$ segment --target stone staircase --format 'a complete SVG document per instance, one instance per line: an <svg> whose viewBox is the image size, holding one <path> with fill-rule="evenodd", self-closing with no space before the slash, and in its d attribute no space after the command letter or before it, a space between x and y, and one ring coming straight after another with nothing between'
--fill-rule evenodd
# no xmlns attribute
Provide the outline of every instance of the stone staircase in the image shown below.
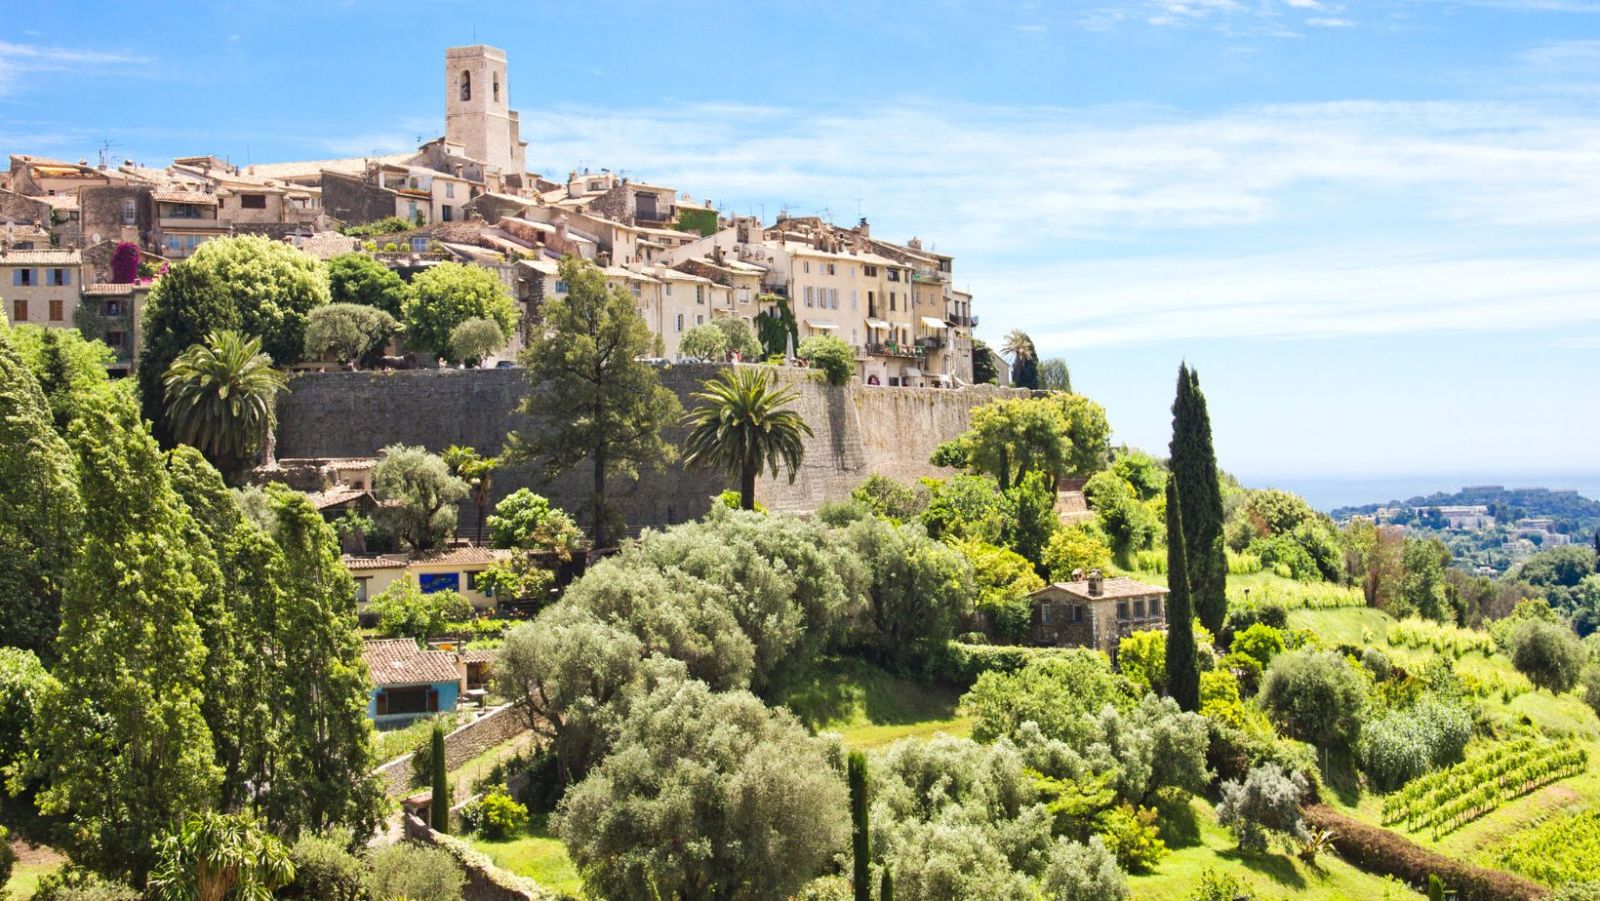
<svg viewBox="0 0 1600 901"><path fill-rule="evenodd" d="M1058 483L1054 509L1061 523L1069 525L1094 519L1095 514L1089 508L1082 489L1085 479L1060 479Z"/></svg>

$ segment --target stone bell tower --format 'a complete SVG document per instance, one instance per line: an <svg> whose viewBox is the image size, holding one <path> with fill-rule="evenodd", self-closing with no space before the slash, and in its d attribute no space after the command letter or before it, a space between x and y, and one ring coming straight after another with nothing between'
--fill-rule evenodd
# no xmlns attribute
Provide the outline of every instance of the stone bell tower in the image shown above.
<svg viewBox="0 0 1600 901"><path fill-rule="evenodd" d="M506 54L502 50L485 45L450 47L446 52L446 142L463 146L466 156L497 168L503 176L521 176L525 171L525 142L520 140L518 113L509 108Z"/></svg>

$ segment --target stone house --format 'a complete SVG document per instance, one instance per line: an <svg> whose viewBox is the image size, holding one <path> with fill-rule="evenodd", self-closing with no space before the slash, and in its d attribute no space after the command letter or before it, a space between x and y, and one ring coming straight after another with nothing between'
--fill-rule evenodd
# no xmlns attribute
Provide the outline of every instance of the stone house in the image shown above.
<svg viewBox="0 0 1600 901"><path fill-rule="evenodd" d="M1135 631L1165 628L1165 599L1169 589L1123 577L1105 578L1097 571L1092 571L1085 578L1050 584L1030 594L1033 604L1029 641L1036 646L1069 646L1094 648L1114 657L1121 639Z"/></svg>
<svg viewBox="0 0 1600 901"><path fill-rule="evenodd" d="M72 328L80 297L81 279L81 256L77 250L0 250L0 297L5 297L7 318L12 325L30 324L45 327Z"/></svg>

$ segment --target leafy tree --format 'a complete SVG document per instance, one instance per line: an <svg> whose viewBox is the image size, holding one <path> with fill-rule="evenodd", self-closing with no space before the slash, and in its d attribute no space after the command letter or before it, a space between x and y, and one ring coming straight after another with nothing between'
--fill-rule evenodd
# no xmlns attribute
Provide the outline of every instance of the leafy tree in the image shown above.
<svg viewBox="0 0 1600 901"><path fill-rule="evenodd" d="M906 673L946 643L969 610L974 595L971 567L961 555L931 538L917 525L895 526L873 517L854 523L844 531L844 541L858 553L867 571L865 590L869 639L879 657Z"/></svg>
<svg viewBox="0 0 1600 901"><path fill-rule="evenodd" d="M788 897L821 871L848 834L845 785L821 744L788 712L770 709L743 691L717 695L693 680L666 683L632 701L618 725L613 752L562 800L555 824L592 894L604 897L697 897L744 899Z"/></svg>
<svg viewBox="0 0 1600 901"><path fill-rule="evenodd" d="M491 545L498 548L520 548L554 556L564 561L582 547L582 534L573 520L563 511L552 506L547 499L527 489L518 489L501 500L487 520Z"/></svg>
<svg viewBox="0 0 1600 901"><path fill-rule="evenodd" d="M929 502L921 518L930 536L944 540L963 538L978 540L990 544L999 544L1002 540L1002 534L1014 515L1011 499L1001 492L995 480L987 476L962 474L933 485Z"/></svg>
<svg viewBox="0 0 1600 901"><path fill-rule="evenodd" d="M271 763L272 782L260 804L263 813L278 833L293 837L304 830L318 831L347 826L362 840L376 827L384 798L373 775L372 726L366 715L370 684L356 621L355 583L343 565L334 532L304 495L273 484L267 491L274 522L272 537L284 555L287 576L276 622L282 670L287 676L273 708L280 726Z"/></svg>
<svg viewBox="0 0 1600 901"><path fill-rule="evenodd" d="M396 272L366 254L351 253L329 259L327 266L331 300L335 304L357 304L381 310L397 321L403 316L403 307L407 292L405 283Z"/></svg>
<svg viewBox="0 0 1600 901"><path fill-rule="evenodd" d="M262 236L247 235L206 241L176 269L189 266L213 273L240 318L237 327L247 336L260 338L262 348L279 366L299 361L303 351L306 318L312 310L330 301L327 273L320 261L291 246ZM206 331L234 327L218 323Z"/></svg>
<svg viewBox="0 0 1600 901"><path fill-rule="evenodd" d="M852 827L852 884L856 901L872 901L870 831L867 762L864 753L852 750L847 757L847 776Z"/></svg>
<svg viewBox="0 0 1600 901"><path fill-rule="evenodd" d="M961 700L962 711L974 718L972 736L982 743L1020 734L1024 723L1033 721L1044 736L1064 741L1075 747L1086 747L1094 728L1092 716L1117 698L1117 685L1105 656L1092 651L1076 649L1064 654L1033 661L1014 673L984 672Z"/></svg>
<svg viewBox="0 0 1600 901"><path fill-rule="evenodd" d="M795 355L823 373L829 385L841 386L849 382L856 372L855 351L841 339L828 335L812 335L800 343Z"/></svg>
<svg viewBox="0 0 1600 901"><path fill-rule="evenodd" d="M37 733L46 702L56 696L58 685L33 651L12 647L0 647L0 774L9 770L16 774L15 786L23 787L29 781L27 760L30 750L25 740L28 735Z"/></svg>
<svg viewBox="0 0 1600 901"><path fill-rule="evenodd" d="M1306 833L1301 812L1301 800L1309 791L1304 779L1299 773L1287 773L1275 764L1267 763L1252 769L1244 780L1225 782L1221 787L1222 800L1217 809L1218 820L1237 835L1241 848L1265 852L1269 834L1280 834L1294 840L1304 839Z"/></svg>
<svg viewBox="0 0 1600 901"><path fill-rule="evenodd" d="M1038 387L1043 390L1070 393L1072 389L1069 367L1064 359L1058 358L1048 358L1038 363Z"/></svg>
<svg viewBox="0 0 1600 901"><path fill-rule="evenodd" d="M1446 596L1444 575L1451 558L1448 548L1438 539L1407 538L1403 550L1404 577L1400 594L1406 609L1414 610L1422 617L1433 620L1456 620L1455 612Z"/></svg>
<svg viewBox="0 0 1600 901"><path fill-rule="evenodd" d="M413 551L426 551L440 547L455 530L457 518L456 503L468 496L470 489L466 482L452 474L444 460L421 447L396 444L382 449L382 459L374 469L373 485L376 496L387 505L378 512L389 522L394 533Z"/></svg>
<svg viewBox="0 0 1600 901"><path fill-rule="evenodd" d="M137 280L139 271L139 265L142 260L142 255L137 244L130 242L122 241L115 246L111 260L112 282L118 284L130 284Z"/></svg>
<svg viewBox="0 0 1600 901"><path fill-rule="evenodd" d="M466 483L468 487L468 495L478 510L477 526L474 533L476 541L481 544L483 539L488 505L492 492L494 473L503 465L500 457L483 457L474 448L450 445L441 456L452 475Z"/></svg>
<svg viewBox="0 0 1600 901"><path fill-rule="evenodd" d="M1070 446L1065 438L1066 424L1058 405L1045 398L1009 398L990 402L972 409L969 431L960 439L966 444L969 463L975 470L994 476L1003 492L1020 483L1029 472L1037 471L1052 476L1063 469Z"/></svg>
<svg viewBox="0 0 1600 901"><path fill-rule="evenodd" d="M494 319L474 317L462 321L451 330L449 340L450 358L461 362L469 368L477 368L490 356L505 347L508 342L507 334Z"/></svg>
<svg viewBox="0 0 1600 901"><path fill-rule="evenodd" d="M928 506L931 493L923 484L907 485L887 476L874 473L851 491L851 498L864 506L874 514L899 522L910 521L919 516Z"/></svg>
<svg viewBox="0 0 1600 901"><path fill-rule="evenodd" d="M1068 581L1075 570L1089 571L1096 569L1106 570L1112 563L1111 548L1107 537L1097 524L1091 521L1064 526L1054 532L1044 550L1043 562L1052 579L1058 581Z"/></svg>
<svg viewBox="0 0 1600 901"><path fill-rule="evenodd" d="M213 332L241 330L244 322L235 296L213 267L200 265L192 257L173 266L154 283L145 307L142 324L144 336L138 367L139 394L144 418L152 422L155 435L165 445L172 443L166 425L165 380L169 367L178 356L192 346L203 343Z"/></svg>
<svg viewBox="0 0 1600 901"><path fill-rule="evenodd" d="M1141 689L1159 695L1168 694L1167 663L1168 634L1158 630L1141 630L1132 632L1120 639L1117 651L1117 666L1122 675Z"/></svg>
<svg viewBox="0 0 1600 901"><path fill-rule="evenodd" d="M325 834L303 833L290 849L290 857L295 869L294 881L278 890L277 897L297 899L304 901L369 901L367 890L367 867L365 861L349 850L354 841L349 832Z"/></svg>
<svg viewBox="0 0 1600 901"><path fill-rule="evenodd" d="M1065 425L1066 461L1063 474L1085 478L1106 467L1110 455L1109 442L1110 428L1104 408L1088 398L1068 392L1057 394L1052 398L1060 408Z"/></svg>
<svg viewBox="0 0 1600 901"><path fill-rule="evenodd" d="M1260 693L1261 703L1284 727L1289 736L1324 747L1348 747L1354 743L1359 733L1361 713L1365 703L1365 686L1359 674L1336 652L1303 650L1279 655L1267 670Z"/></svg>
<svg viewBox="0 0 1600 901"><path fill-rule="evenodd" d="M412 280L410 293L403 303L402 312L408 343L453 363L461 361L451 345L452 333L457 326L470 319L479 318L493 320L504 336L513 333L519 319L516 305L495 273L486 268L455 263L443 263L429 268Z"/></svg>
<svg viewBox="0 0 1600 901"><path fill-rule="evenodd" d="M355 303L334 303L314 309L308 317L305 332L305 357L315 360L332 356L346 364L372 365L374 356L380 355L399 327L395 319L383 309Z"/></svg>
<svg viewBox="0 0 1600 901"><path fill-rule="evenodd" d="M1570 544L1535 553L1516 572L1516 577L1533 585L1543 587L1573 587L1596 570L1597 552L1581 545Z"/></svg>
<svg viewBox="0 0 1600 901"><path fill-rule="evenodd" d="M1116 859L1100 837L1094 836L1086 843L1073 842L1065 838L1058 839L1052 850L1042 882L1046 897L1055 901L1122 901L1130 896L1126 875L1118 868Z"/></svg>
<svg viewBox="0 0 1600 901"><path fill-rule="evenodd" d="M42 812L66 816L70 829L69 850L75 860L101 873L141 880L155 861L158 832L185 812L206 806L218 781L209 731L200 711L201 673L206 651L192 612L202 596L186 540L188 515L167 479L156 444L144 428L132 397L122 390L106 388L85 402L69 432L85 508L118 513L84 518L81 546L64 591L57 651L73 664L58 668L60 694L47 702L52 714L38 723L28 743L41 753L46 787L37 798Z"/></svg>
<svg viewBox="0 0 1600 901"><path fill-rule="evenodd" d="M450 852L440 848L403 842L382 848L372 853L370 859L371 872L368 883L368 893L375 898L414 901L460 901L466 877Z"/></svg>
<svg viewBox="0 0 1600 901"><path fill-rule="evenodd" d="M737 366L702 384L702 390L693 396L702 402L684 417L691 429L685 440L685 464L720 469L739 475L742 510L754 510L756 477L764 468L775 479L782 464L793 483L804 455L804 437L814 433L797 411L789 408L799 395L792 386L776 387L773 372L765 367Z"/></svg>
<svg viewBox="0 0 1600 901"><path fill-rule="evenodd" d="M1590 665L1583 668L1580 675L1580 680L1583 690L1583 699L1594 712L1600 718L1600 666ZM4 760L4 756L0 756L0 761ZM0 749L2 755L4 749Z"/></svg>
<svg viewBox="0 0 1600 901"><path fill-rule="evenodd" d="M1516 628L1511 640L1511 654L1513 665L1537 687L1559 694L1569 691L1575 686L1587 656L1580 640L1566 627L1529 619Z"/></svg>
<svg viewBox="0 0 1600 901"><path fill-rule="evenodd" d="M60 620L63 594L76 554L83 516L72 451L52 426L51 413L43 393L13 343L14 330L0 324L0 446L0 634L8 645L25 648L53 660L53 643Z"/></svg>
<svg viewBox="0 0 1600 901"><path fill-rule="evenodd" d="M1160 532L1161 526L1153 510L1141 500L1131 484L1113 471L1107 470L1095 474L1085 485L1084 493L1090 507L1096 512L1098 525L1104 532L1115 555L1126 564L1134 552L1150 547Z"/></svg>
<svg viewBox="0 0 1600 901"><path fill-rule="evenodd" d="M1451 764L1459 760L1473 730L1472 714L1457 701L1430 694L1409 707L1393 710L1364 724L1357 749L1361 768L1379 791L1394 791L1432 768Z"/></svg>
<svg viewBox="0 0 1600 901"><path fill-rule="evenodd" d="M179 829L164 838L158 848L158 862L149 879L150 892L157 901L223 901L228 898L267 898L278 888L294 880L295 870L290 851L275 837L264 831L260 823L244 816L204 812L190 816Z"/></svg>
<svg viewBox="0 0 1600 901"><path fill-rule="evenodd" d="M568 258L561 262L560 276L569 286L569 294L546 301L542 310L545 333L536 337L522 357L533 389L519 409L538 423L537 429L512 435L511 448L515 457L540 459L554 477L588 460L593 479L588 506L593 546L605 547L615 519L607 499L607 479L614 476L637 477L639 465L659 466L674 459L675 451L661 438L660 431L680 414L675 396L660 384L654 369L642 361L652 343L649 328L636 310L634 298L624 289L607 286L603 274L590 263Z"/></svg>
<svg viewBox="0 0 1600 901"><path fill-rule="evenodd" d="M473 612L471 603L457 591L447 590L424 594L410 577L395 581L369 602L368 612L377 617L379 633L387 637L410 637L417 641L420 646L429 638L446 634L448 624L471 619Z"/></svg>
<svg viewBox="0 0 1600 901"><path fill-rule="evenodd" d="M798 324L787 298L773 294L763 294L757 298L757 302L764 310L755 317L756 334L767 356L782 356L799 344Z"/></svg>
<svg viewBox="0 0 1600 901"><path fill-rule="evenodd" d="M730 316L713 318L710 323L722 332L726 340L727 351L739 354L743 362L758 362L762 349L749 322L740 317Z"/></svg>
<svg viewBox="0 0 1600 901"><path fill-rule="evenodd" d="M689 329L680 337L678 349L680 356L714 362L721 362L725 360L729 349L727 334L713 323L706 323Z"/></svg>
<svg viewBox="0 0 1600 901"><path fill-rule="evenodd" d="M1057 498L1053 481L1044 472L1031 472L1019 480L1008 493L1015 517L1007 522L1003 537L1007 544L1020 555L1040 568L1045 549L1054 533L1059 527L1060 521L1054 509Z"/></svg>
<svg viewBox="0 0 1600 901"><path fill-rule="evenodd" d="M86 396L108 381L107 368L115 359L109 347L99 341L87 339L77 330L20 325L11 330L11 337L23 362L32 372L47 402L57 432L64 437L78 406Z"/></svg>
<svg viewBox="0 0 1600 901"><path fill-rule="evenodd" d="M450 794L447 775L445 737L445 729L442 721L434 719L431 735L431 801L429 811L430 826L437 833L450 833Z"/></svg>
<svg viewBox="0 0 1600 901"><path fill-rule="evenodd" d="M1267 667L1275 656L1285 650L1285 642L1281 631L1267 624L1258 622L1234 633L1230 646L1230 651L1251 657L1259 662L1263 668Z"/></svg>
<svg viewBox="0 0 1600 901"><path fill-rule="evenodd" d="M1168 479L1167 473L1159 461L1141 451L1123 448L1119 450L1110 468L1115 475L1127 482L1139 500L1148 501L1163 496Z"/></svg>
<svg viewBox="0 0 1600 901"><path fill-rule="evenodd" d="M582 779L603 753L607 707L635 678L643 651L642 643L631 632L605 622L577 604L559 603L543 611L534 622L518 626L507 632L493 672L497 692L517 703L534 734L550 742L556 756L559 777L564 785Z"/></svg>
<svg viewBox="0 0 1600 901"><path fill-rule="evenodd" d="M248 464L256 449L261 448L268 463L272 460L273 431L276 424L276 395L287 388L287 376L273 367L271 359L261 351L260 339L242 337L238 332L222 331L209 336L204 344L197 344L180 354L168 370L164 383L167 406L167 420L176 439L199 449L224 472L235 472Z"/></svg>
<svg viewBox="0 0 1600 901"><path fill-rule="evenodd" d="M993 353L988 344L979 339L974 338L972 342L972 365L973 379L976 384L998 384L998 372L995 367Z"/></svg>
<svg viewBox="0 0 1600 901"><path fill-rule="evenodd" d="M1011 381L1014 386L1025 388L1038 388L1038 358L1034 343L1028 335L1020 330L1013 330L1007 334L999 353L1011 357Z"/></svg>
<svg viewBox="0 0 1600 901"><path fill-rule="evenodd" d="M1218 472L1206 402L1195 372L1182 364L1179 374L1176 397L1173 406L1173 436L1171 444L1171 477L1178 482L1178 494L1183 506L1180 519L1191 590L1197 616L1212 633L1220 631L1226 614L1226 587L1227 566L1222 534L1224 520Z"/></svg>
<svg viewBox="0 0 1600 901"><path fill-rule="evenodd" d="M1032 604L1028 594L1045 586L1028 560L1013 551L974 539L949 542L972 564L976 594L976 609L987 614L996 635L1003 640L1020 641L1026 637L1031 622Z"/></svg>

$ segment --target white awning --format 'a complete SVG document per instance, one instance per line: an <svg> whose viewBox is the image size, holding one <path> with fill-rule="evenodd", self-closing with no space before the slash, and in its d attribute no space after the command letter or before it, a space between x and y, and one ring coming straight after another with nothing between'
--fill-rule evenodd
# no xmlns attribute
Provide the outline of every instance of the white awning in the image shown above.
<svg viewBox="0 0 1600 901"><path fill-rule="evenodd" d="M920 318L923 325L931 329L937 329L942 330L948 327L946 323L940 319L925 316Z"/></svg>
<svg viewBox="0 0 1600 901"><path fill-rule="evenodd" d="M903 376L912 377L920 377L922 374L918 368L914 367L906 367L903 371Z"/></svg>
<svg viewBox="0 0 1600 901"><path fill-rule="evenodd" d="M806 323L810 328L821 330L837 330L837 325L830 322L807 320Z"/></svg>
<svg viewBox="0 0 1600 901"><path fill-rule="evenodd" d="M870 329L879 330L886 330L890 328L890 323L877 319L867 318L866 323Z"/></svg>

